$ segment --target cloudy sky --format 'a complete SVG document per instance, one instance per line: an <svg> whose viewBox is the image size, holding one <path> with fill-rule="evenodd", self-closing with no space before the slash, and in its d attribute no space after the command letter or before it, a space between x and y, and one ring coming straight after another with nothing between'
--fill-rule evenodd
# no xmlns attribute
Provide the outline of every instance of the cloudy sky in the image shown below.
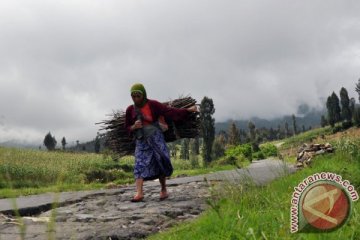
<svg viewBox="0 0 360 240"><path fill-rule="evenodd" d="M321 98L325 98L334 90L338 92L343 85L348 89L350 95L355 97L354 86L360 76L360 1L307 0L303 1L231 0L60 0L1 0L0 6L0 141L23 140L40 144L49 130L59 141L64 135L70 144L77 140L86 141L94 138L99 127L95 123L104 119L113 110L124 109L132 102L128 90L134 82L143 82L150 98L164 101L190 94L199 101L206 95L214 100L216 110L215 117L217 121L232 119L244 119L254 116L270 118L296 112L297 106L304 103L318 108L322 107Z"/></svg>

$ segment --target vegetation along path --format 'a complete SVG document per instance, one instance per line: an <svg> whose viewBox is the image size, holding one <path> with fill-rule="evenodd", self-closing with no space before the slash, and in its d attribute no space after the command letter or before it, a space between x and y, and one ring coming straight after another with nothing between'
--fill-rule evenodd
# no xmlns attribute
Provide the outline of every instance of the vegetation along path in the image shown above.
<svg viewBox="0 0 360 240"><path fill-rule="evenodd" d="M159 182L145 182L144 187L145 198L143 202L135 203L129 202L134 193L134 186L128 186L115 189L74 192L65 192L57 194L44 194L25 197L20 197L15 200L7 199L0 199L0 239L20 239L22 235L26 239L136 239L143 238L149 235L170 227L179 222L189 220L194 218L207 208L206 200L210 195L209 188L216 182L226 183L229 181L234 183L250 179L259 185L265 184L276 178L295 171L295 168L280 161L267 159L253 162L248 168L242 169L217 172L198 176L177 178L168 180L168 186L169 198L163 201L159 200ZM18 209L18 214L21 218L15 217L14 206Z"/></svg>

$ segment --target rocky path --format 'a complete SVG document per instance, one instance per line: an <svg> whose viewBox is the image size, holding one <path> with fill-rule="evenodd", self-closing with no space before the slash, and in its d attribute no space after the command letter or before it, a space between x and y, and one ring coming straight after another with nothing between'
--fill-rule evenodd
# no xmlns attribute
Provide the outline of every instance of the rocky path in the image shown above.
<svg viewBox="0 0 360 240"><path fill-rule="evenodd" d="M144 238L149 235L168 228L179 222L191 220L196 217L207 208L205 200L209 195L210 181L220 181L224 182L231 181L235 182L250 178L258 184L264 184L282 175L295 171L295 169L275 160L256 161L246 169L223 171L199 176L170 179L167 184L170 197L163 201L159 200L159 182L145 182L144 187L145 198L143 202L135 203L129 202L134 193L134 186L122 187L117 189L75 192L56 194L44 194L16 199L16 203L24 223L25 229L22 229L12 215L15 202L8 199L0 199L0 239L6 240L19 239L23 233L26 239L138 239ZM56 205L51 211L54 201Z"/></svg>

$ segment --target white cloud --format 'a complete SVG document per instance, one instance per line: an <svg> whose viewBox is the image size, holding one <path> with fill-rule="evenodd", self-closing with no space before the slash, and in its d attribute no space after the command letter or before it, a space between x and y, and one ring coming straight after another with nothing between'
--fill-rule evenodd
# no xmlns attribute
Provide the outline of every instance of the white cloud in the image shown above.
<svg viewBox="0 0 360 240"><path fill-rule="evenodd" d="M93 124L104 119L106 114L116 109L124 109L130 104L129 89L134 82L143 82L147 89L149 97L164 101L182 95L190 94L200 100L205 95L213 98L216 109L215 118L220 121L230 118L245 118L256 116L269 118L296 112L298 104L305 103L318 107L322 106L320 100L343 86L348 89L351 96L355 96L354 85L359 76L360 48L358 41L360 34L360 3L353 1L342 2L321 0L313 1L237 1L233 0L217 1L164 0L144 1L51 1L47 0L27 1L8 1L0 2L0 117L0 141L24 138L38 142L49 130L59 138L66 136L69 141L93 139L99 127Z"/></svg>

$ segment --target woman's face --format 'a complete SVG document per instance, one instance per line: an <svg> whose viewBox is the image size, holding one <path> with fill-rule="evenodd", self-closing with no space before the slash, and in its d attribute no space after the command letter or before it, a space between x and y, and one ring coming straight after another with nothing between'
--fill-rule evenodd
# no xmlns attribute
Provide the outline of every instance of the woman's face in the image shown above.
<svg viewBox="0 0 360 240"><path fill-rule="evenodd" d="M132 93L131 96L135 105L140 105L143 101L143 94L136 92L137 93Z"/></svg>

